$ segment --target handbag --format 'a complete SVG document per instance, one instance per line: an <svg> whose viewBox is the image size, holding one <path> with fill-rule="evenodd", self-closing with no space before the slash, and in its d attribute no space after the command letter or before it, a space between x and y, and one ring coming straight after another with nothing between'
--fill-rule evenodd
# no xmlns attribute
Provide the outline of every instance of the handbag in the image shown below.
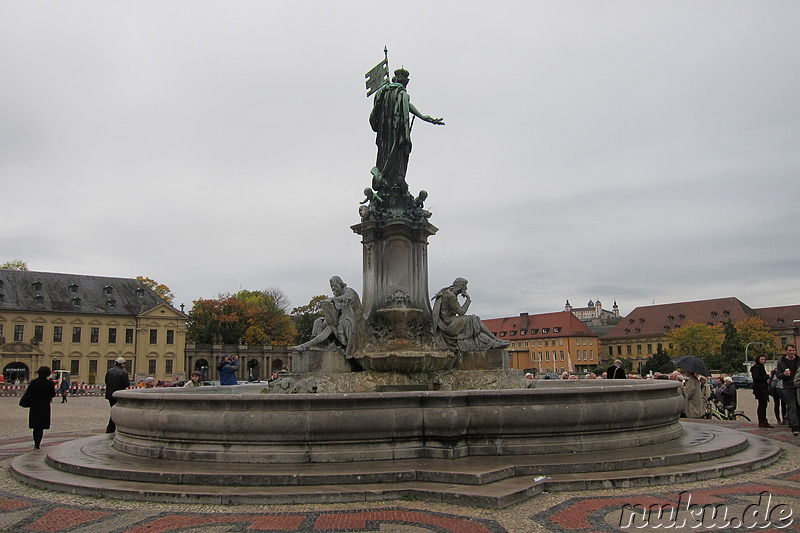
<svg viewBox="0 0 800 533"><path fill-rule="evenodd" d="M30 394L28 390L26 390L24 394L22 396L19 401L19 405L24 408L30 408L32 403L32 399Z"/></svg>

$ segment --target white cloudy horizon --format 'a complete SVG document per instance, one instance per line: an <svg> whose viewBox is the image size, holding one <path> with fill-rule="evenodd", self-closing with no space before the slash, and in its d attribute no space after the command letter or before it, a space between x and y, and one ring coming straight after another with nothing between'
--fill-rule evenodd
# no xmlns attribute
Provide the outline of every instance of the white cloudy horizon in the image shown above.
<svg viewBox="0 0 800 533"><path fill-rule="evenodd" d="M363 76L388 50L391 69L403 66L411 72L410 99L423 113L445 118L443 128L416 121L407 181L412 192L425 189L437 234L428 239L430 295L459 276L469 279L473 313L489 318L563 310L566 299L577 308L599 298L607 309L616 301L623 316L638 306L734 296L753 308L800 304L796 218L800 193L800 31L800 4L788 1L520 2L501 0L485 7L450 1L395 4L368 2L139 2L132 4L79 0L72 2L8 2L0 6L0 62L5 82L0 88L0 168L4 195L0 260L24 259L32 270L118 277L148 276L172 288L175 306L244 289L280 288L294 307L305 305L313 295L329 293L328 280L334 274L361 291L361 244L351 229L376 155Z"/></svg>

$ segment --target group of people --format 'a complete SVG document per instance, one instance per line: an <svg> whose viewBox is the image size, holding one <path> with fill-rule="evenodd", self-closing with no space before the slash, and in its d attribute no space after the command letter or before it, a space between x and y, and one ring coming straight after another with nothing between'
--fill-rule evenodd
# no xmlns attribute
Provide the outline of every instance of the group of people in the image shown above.
<svg viewBox="0 0 800 533"><path fill-rule="evenodd" d="M737 390L732 378L728 376L719 376L713 386L705 376L688 371L686 379L682 379L681 391L685 399L684 415L688 418L699 419L706 415L708 402L715 402L727 415L732 416L737 407ZM675 373L669 376L674 376L679 379Z"/></svg>
<svg viewBox="0 0 800 533"><path fill-rule="evenodd" d="M800 375L798 375L797 345L789 343L786 347L786 353L777 362L775 369L771 372L767 372L764 366L767 358L761 354L757 356L754 364L751 368L751 375L753 379L753 392L758 402L757 413L760 427L772 427L767 420L767 406L771 397L774 403L774 414L778 425L788 425L794 436L800 436L800 405L798 401L798 389L800 389Z"/></svg>

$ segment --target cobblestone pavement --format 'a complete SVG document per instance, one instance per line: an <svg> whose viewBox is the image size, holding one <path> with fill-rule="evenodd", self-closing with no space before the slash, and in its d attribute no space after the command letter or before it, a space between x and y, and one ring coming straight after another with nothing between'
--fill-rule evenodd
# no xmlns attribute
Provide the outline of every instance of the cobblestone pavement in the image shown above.
<svg viewBox="0 0 800 533"><path fill-rule="evenodd" d="M755 424L727 422L723 424L776 439L784 448L781 459L770 467L755 472L701 482L595 492L544 493L518 505L501 510L486 510L439 503L406 500L382 502L283 506L227 506L131 502L51 492L27 486L10 477L11 459L32 449L32 440L27 425L27 410L17 407L17 397L2 397L3 423L0 428L0 532L111 533L342 532L410 533L548 532L578 531L588 533L628 531L800 531L800 441L785 426L761 430ZM94 397L77 397L62 405L57 397L53 405L52 429L45 432L44 446L103 432L109 412L107 401ZM748 391L739 392L743 408L750 413L752 397ZM664 508L662 515L643 510Z"/></svg>

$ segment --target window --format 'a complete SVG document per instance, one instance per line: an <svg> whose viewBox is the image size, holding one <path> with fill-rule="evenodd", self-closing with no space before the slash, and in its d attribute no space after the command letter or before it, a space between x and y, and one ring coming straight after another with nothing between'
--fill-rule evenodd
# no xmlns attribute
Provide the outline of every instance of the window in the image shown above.
<svg viewBox="0 0 800 533"><path fill-rule="evenodd" d="M38 295L34 297L34 303L39 306L43 306L44 304L44 297L40 295Z"/></svg>
<svg viewBox="0 0 800 533"><path fill-rule="evenodd" d="M77 293L78 289L78 285L74 284L70 284L68 288L71 293Z"/></svg>
<svg viewBox="0 0 800 533"><path fill-rule="evenodd" d="M111 310L116 308L116 300L112 299L109 299L106 303L107 307L107 309Z"/></svg>
<svg viewBox="0 0 800 533"><path fill-rule="evenodd" d="M637 344L637 355L642 355L642 346L641 344Z"/></svg>
<svg viewBox="0 0 800 533"><path fill-rule="evenodd" d="M95 359L91 359L93 360L89 360L89 373L97 374L98 365L98 361Z"/></svg>
<svg viewBox="0 0 800 533"><path fill-rule="evenodd" d="M561 329L560 327L554 327L553 330L554 333L559 333Z"/></svg>
<svg viewBox="0 0 800 533"><path fill-rule="evenodd" d="M90 342L93 343L99 343L99 328L97 327L92 327L90 331Z"/></svg>
<svg viewBox="0 0 800 533"><path fill-rule="evenodd" d="M593 345L593 339L590 338L589 340L589 344L590 346Z"/></svg>
<svg viewBox="0 0 800 533"><path fill-rule="evenodd" d="M104 294L109 295L111 295L113 292L113 288L109 286L105 286L103 290L104 290Z"/></svg>
<svg viewBox="0 0 800 533"><path fill-rule="evenodd" d="M531 335L534 335L538 333L538 329L531 329L530 331Z"/></svg>
<svg viewBox="0 0 800 533"><path fill-rule="evenodd" d="M500 332L500 337L504 337L506 336L506 332L504 331L502 332Z"/></svg>
<svg viewBox="0 0 800 533"><path fill-rule="evenodd" d="M549 340L545 340L544 342L544 346L546 347L549 346Z"/></svg>
<svg viewBox="0 0 800 533"><path fill-rule="evenodd" d="M116 328L109 328L108 333L108 343L111 344L115 344L117 340L117 332Z"/></svg>
<svg viewBox="0 0 800 533"><path fill-rule="evenodd" d="M61 370L61 360L59 359L53 359L52 361L51 368L53 371L57 370Z"/></svg>
<svg viewBox="0 0 800 533"><path fill-rule="evenodd" d="M72 301L73 307L78 308L81 306L81 299L76 297L72 299Z"/></svg>
<svg viewBox="0 0 800 533"><path fill-rule="evenodd" d="M41 342L43 341L44 333L44 326L40 325L36 325L35 327L34 325L34 341L37 342Z"/></svg>
<svg viewBox="0 0 800 533"><path fill-rule="evenodd" d="M647 352L648 354L652 354L653 352L653 348L652 344L648 344L647 347Z"/></svg>
<svg viewBox="0 0 800 533"><path fill-rule="evenodd" d="M165 361L165 373L168 377L169 376L173 373L173 361L174 360L168 359L166 360Z"/></svg>
<svg viewBox="0 0 800 533"><path fill-rule="evenodd" d="M562 350L559 351L560 359L562 361L564 361L564 351Z"/></svg>
<svg viewBox="0 0 800 533"><path fill-rule="evenodd" d="M589 350L589 360L593 360L594 358L594 352L593 350Z"/></svg>
<svg viewBox="0 0 800 533"><path fill-rule="evenodd" d="M107 370L109 370L115 366L115 362L114 359L110 359L108 360L107 361Z"/></svg>
<svg viewBox="0 0 800 533"><path fill-rule="evenodd" d="M70 374L77 377L79 373L80 361L78 360L71 360L70 363Z"/></svg>
<svg viewBox="0 0 800 533"><path fill-rule="evenodd" d="M549 351L546 351L548 352L545 352L545 360L547 361L551 360L550 359ZM541 357L541 352L539 352L540 354Z"/></svg>
<svg viewBox="0 0 800 533"><path fill-rule="evenodd" d="M72 336L72 342L75 343L79 343L81 340L81 327L77 326L73 327Z"/></svg>
<svg viewBox="0 0 800 533"><path fill-rule="evenodd" d="M520 331L520 335L522 336L526 335L527 331L526 329L521 329Z"/></svg>
<svg viewBox="0 0 800 533"><path fill-rule="evenodd" d="M0 324L0 339L4 338L3 337L3 324ZM6 341L2 340L0 343L4 343Z"/></svg>
<svg viewBox="0 0 800 533"><path fill-rule="evenodd" d="M632 355L632 346L630 345L626 345L626 352L628 356Z"/></svg>
<svg viewBox="0 0 800 533"><path fill-rule="evenodd" d="M42 283L38 281L37 281L32 284L32 286L33 290L38 292L41 291L42 287Z"/></svg>
<svg viewBox="0 0 800 533"><path fill-rule="evenodd" d="M63 332L63 327L61 326L54 326L53 333L53 341L54 343L58 343L62 342Z"/></svg>
<svg viewBox="0 0 800 533"><path fill-rule="evenodd" d="M126 328L125 333L125 343L130 344L134 343L134 330L131 328Z"/></svg>
<svg viewBox="0 0 800 533"><path fill-rule="evenodd" d="M144 297L145 292L143 288L137 288L135 292L138 297Z"/></svg>
<svg viewBox="0 0 800 533"><path fill-rule="evenodd" d="M512 330L510 333L510 336L516 336L517 332L516 330Z"/></svg>
<svg viewBox="0 0 800 533"><path fill-rule="evenodd" d="M19 342L23 341L24 335L24 325L15 325L14 328L14 340L15 342Z"/></svg>
<svg viewBox="0 0 800 533"><path fill-rule="evenodd" d="M611 358L613 355L613 346L609 346L608 349L608 354Z"/></svg>
<svg viewBox="0 0 800 533"><path fill-rule="evenodd" d="M157 344L158 333L158 329L150 329L149 332L149 343L152 344Z"/></svg>
<svg viewBox="0 0 800 533"><path fill-rule="evenodd" d="M155 374L156 372L156 368L157 360L155 359L149 359L148 362L148 374Z"/></svg>
<svg viewBox="0 0 800 533"><path fill-rule="evenodd" d="M548 334L549 332L549 328L542 328L542 334Z"/></svg>

